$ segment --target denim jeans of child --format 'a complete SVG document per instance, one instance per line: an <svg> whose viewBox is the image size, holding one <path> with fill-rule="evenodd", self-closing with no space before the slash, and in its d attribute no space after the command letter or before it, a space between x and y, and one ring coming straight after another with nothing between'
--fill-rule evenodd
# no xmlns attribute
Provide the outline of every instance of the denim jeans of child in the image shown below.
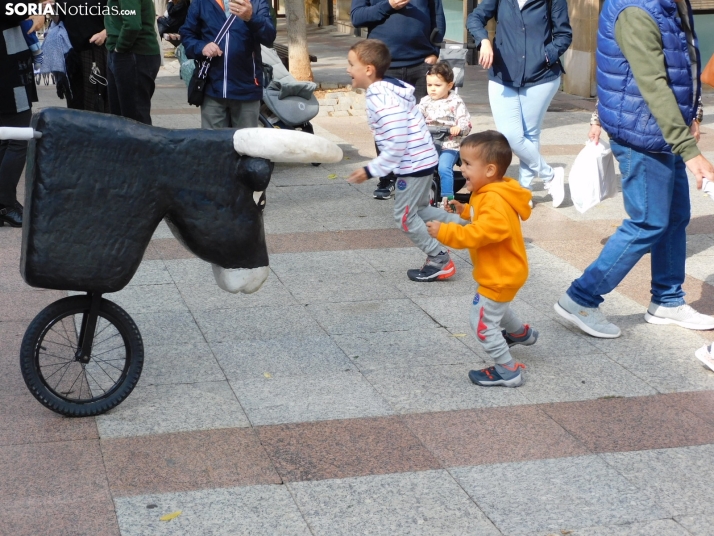
<svg viewBox="0 0 714 536"><path fill-rule="evenodd" d="M497 130L506 137L514 153L520 160L518 181L524 187L529 189L533 179L540 178L547 184L553 177L553 171L539 153L541 128L544 116L551 101L557 92L560 85L560 78L527 87L512 87L490 80L488 88L490 105Z"/></svg>
<svg viewBox="0 0 714 536"><path fill-rule="evenodd" d="M611 141L611 148L619 164L622 177L623 200L629 219L624 220L607 242L599 256L585 271L582 276L573 282L567 292L574 301L584 307L597 307L603 300L602 295L609 293L621 282L643 255L651 250L652 300L655 304L671 307L683 305L685 294L681 286L685 277L686 241L686 228L690 218L690 203L688 182L685 165L681 157L672 154L643 152Z"/></svg>
<svg viewBox="0 0 714 536"><path fill-rule="evenodd" d="M444 149L440 151L438 168L440 180L440 188L441 196L454 196L454 180L453 167L459 157L459 150Z"/></svg>

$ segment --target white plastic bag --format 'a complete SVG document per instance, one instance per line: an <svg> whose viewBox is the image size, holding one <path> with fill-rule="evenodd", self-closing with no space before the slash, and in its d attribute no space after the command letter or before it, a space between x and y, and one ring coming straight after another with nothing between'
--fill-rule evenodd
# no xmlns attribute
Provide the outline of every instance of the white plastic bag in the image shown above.
<svg viewBox="0 0 714 536"><path fill-rule="evenodd" d="M617 179L615 174L614 157L608 143L601 139L597 145L589 140L576 158L571 169L568 180L570 188L571 198L576 209L582 214L605 199L615 196L618 191Z"/></svg>

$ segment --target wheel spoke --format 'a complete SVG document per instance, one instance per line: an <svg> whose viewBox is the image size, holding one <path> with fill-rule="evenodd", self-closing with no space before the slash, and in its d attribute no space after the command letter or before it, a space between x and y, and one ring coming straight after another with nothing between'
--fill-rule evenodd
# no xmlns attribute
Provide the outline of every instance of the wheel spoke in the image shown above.
<svg viewBox="0 0 714 536"><path fill-rule="evenodd" d="M96 343L95 342L95 346L98 346L104 343L109 340L118 336L120 337L122 335L118 332L113 335L104 339L103 340Z"/></svg>
<svg viewBox="0 0 714 536"><path fill-rule="evenodd" d="M57 369L49 376L45 378L45 382L46 381L54 375L61 369ZM70 363L68 363L62 366L68 367L72 364ZM64 376L64 372L61 378L60 376L60 383ZM66 374L66 369L65 372Z"/></svg>
<svg viewBox="0 0 714 536"><path fill-rule="evenodd" d="M92 357L96 357L107 353L121 348L122 348L126 347L122 344L121 346L118 346L105 351L101 352L97 354L92 354Z"/></svg>

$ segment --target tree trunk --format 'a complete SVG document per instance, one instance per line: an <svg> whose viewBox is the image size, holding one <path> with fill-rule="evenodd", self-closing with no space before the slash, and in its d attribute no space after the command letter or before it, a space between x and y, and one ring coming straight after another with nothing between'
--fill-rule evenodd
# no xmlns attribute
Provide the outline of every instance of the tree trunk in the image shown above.
<svg viewBox="0 0 714 536"><path fill-rule="evenodd" d="M290 73L298 80L303 81L313 81L313 76L310 64L309 54L307 42L307 29L305 7L304 0L285 0L285 4L287 21L289 58Z"/></svg>

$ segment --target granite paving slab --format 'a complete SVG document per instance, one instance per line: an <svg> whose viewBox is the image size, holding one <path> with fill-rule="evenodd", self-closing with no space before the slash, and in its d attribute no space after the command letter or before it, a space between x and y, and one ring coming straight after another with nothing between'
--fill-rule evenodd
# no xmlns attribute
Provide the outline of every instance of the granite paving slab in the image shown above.
<svg viewBox="0 0 714 536"><path fill-rule="evenodd" d="M331 277L339 281L347 278L351 274L365 273L377 276L377 270L368 262L368 258L372 255L372 251L350 250L342 251L320 251L305 253L291 253L273 254L270 258L271 270L279 277L316 276Z"/></svg>
<svg viewBox="0 0 714 536"><path fill-rule="evenodd" d="M180 384L138 386L124 402L112 410L97 417L97 427L102 438L110 438L225 428L238 428L251 426L227 381Z"/></svg>
<svg viewBox="0 0 714 536"><path fill-rule="evenodd" d="M390 281L379 274L374 273L354 273L347 276L336 276L329 274L307 274L285 275L281 277L281 281L297 303L305 304L333 303L387 299L398 299L406 297Z"/></svg>
<svg viewBox="0 0 714 536"><path fill-rule="evenodd" d="M143 495L132 497L122 497L115 499L118 520L122 536L196 534L215 536L261 535L268 536L276 535L309 536L311 532L286 487L274 485L259 485L246 487L203 490L175 493ZM168 522L159 521L161 516L178 511L182 514Z"/></svg>
<svg viewBox="0 0 714 536"><path fill-rule="evenodd" d="M671 519L655 520L657 521L635 523L620 525L613 525L587 528L568 532L570 536L674 536L690 536L690 532L685 529L682 525ZM558 532L555 536L561 536L563 532Z"/></svg>
<svg viewBox="0 0 714 536"><path fill-rule="evenodd" d="M711 533L711 529L714 524L714 515L697 515L693 516L678 516L674 519L689 532L693 536L709 536Z"/></svg>
<svg viewBox="0 0 714 536"><path fill-rule="evenodd" d="M163 285L174 283L164 261L160 260L145 260L141 262L137 271L127 286Z"/></svg>
<svg viewBox="0 0 714 536"><path fill-rule="evenodd" d="M140 382L140 386L220 381L226 379L209 346L204 340L200 342L178 345L152 346L145 348L145 359Z"/></svg>
<svg viewBox="0 0 714 536"><path fill-rule="evenodd" d="M104 298L114 302L132 316L138 313L147 314L156 313L179 312L187 311L188 307L178 290L173 282L169 284L128 286L119 292L104 294Z"/></svg>
<svg viewBox="0 0 714 536"><path fill-rule="evenodd" d="M319 325L311 316L308 308L302 305L288 306L278 304L264 307L203 311L195 311L194 315L198 324L209 343L224 341L251 340L267 340L289 336L304 336L323 332Z"/></svg>
<svg viewBox="0 0 714 536"><path fill-rule="evenodd" d="M471 383L468 377L468 370L482 368L487 364L476 360L466 364L423 367L415 367L411 369L380 369L363 372L364 376L387 401L398 414L414 413L529 404L528 399L517 389L497 389L480 387Z"/></svg>
<svg viewBox="0 0 714 536"><path fill-rule="evenodd" d="M710 499L712 478L714 478L714 444L688 447L623 453L601 454L603 460L666 510L670 516L683 516L704 514L709 515L714 514L714 505Z"/></svg>
<svg viewBox="0 0 714 536"><path fill-rule="evenodd" d="M133 319L137 325L141 333L145 350L151 346L162 346L182 344L200 344L206 341L193 316L189 311L184 312L161 312L132 314Z"/></svg>
<svg viewBox="0 0 714 536"><path fill-rule="evenodd" d="M597 456L582 456L570 458L563 458L451 469L451 473L498 528L506 534L525 534L542 531L558 532L603 525L613 525L654 520L668 517L667 512L645 493L641 487L632 484Z"/></svg>
<svg viewBox="0 0 714 536"><path fill-rule="evenodd" d="M469 363L486 357L485 352L479 348L472 350L463 344L464 337L457 337L443 328L425 330L421 329L414 330L357 334L333 335L334 340L360 370L366 371L378 369L393 369L440 365L448 365L460 363ZM398 370L393 373L399 374Z"/></svg>
<svg viewBox="0 0 714 536"><path fill-rule="evenodd" d="M438 326L423 310L410 300L406 299L391 299L387 300L333 303L309 305L305 308L330 335L340 334L397 331L420 329L434 329Z"/></svg>
<svg viewBox="0 0 714 536"><path fill-rule="evenodd" d="M498 535L499 532L452 478L444 471L427 471L415 473L361 477L313 482L288 483L288 487L315 535L349 536L359 533L375 535L450 535L477 534L485 536Z"/></svg>
<svg viewBox="0 0 714 536"><path fill-rule="evenodd" d="M390 415L394 412L384 399L361 374L350 367L345 367L344 371L310 376L276 377L230 382L233 389L253 426L301 422Z"/></svg>
<svg viewBox="0 0 714 536"><path fill-rule="evenodd" d="M215 280L210 263L197 258L190 259L180 259L163 261L174 283L181 286L185 284L192 285L204 285L215 284Z"/></svg>
<svg viewBox="0 0 714 536"><path fill-rule="evenodd" d="M190 311L205 311L221 309L228 309L247 308L282 305L294 305L298 303L288 289L275 275L271 275L257 292L250 294L238 293L234 294L221 289L215 282L197 285L182 284L179 290Z"/></svg>
<svg viewBox="0 0 714 536"><path fill-rule="evenodd" d="M268 340L252 340L230 341L211 343L211 348L228 380L237 381L255 379L265 379L266 375L276 378L341 372L347 369L352 369L356 367L330 337L324 334L317 333L313 335L279 337Z"/></svg>

